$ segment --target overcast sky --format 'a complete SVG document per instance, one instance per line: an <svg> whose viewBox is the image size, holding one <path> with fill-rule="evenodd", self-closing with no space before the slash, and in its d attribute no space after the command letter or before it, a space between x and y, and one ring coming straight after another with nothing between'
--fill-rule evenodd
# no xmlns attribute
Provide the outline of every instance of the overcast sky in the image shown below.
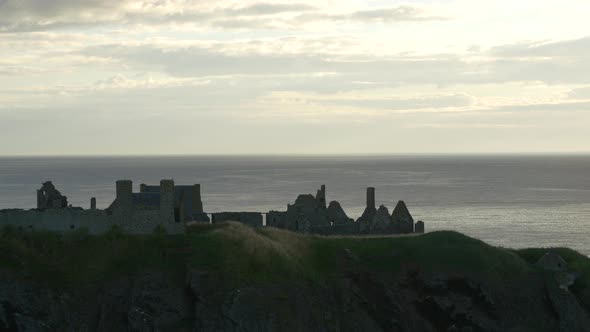
<svg viewBox="0 0 590 332"><path fill-rule="evenodd" d="M590 152L590 0L418 0L414 1L352 0L18 0L0 0L0 155L150 154L383 153L437 153Z"/></svg>

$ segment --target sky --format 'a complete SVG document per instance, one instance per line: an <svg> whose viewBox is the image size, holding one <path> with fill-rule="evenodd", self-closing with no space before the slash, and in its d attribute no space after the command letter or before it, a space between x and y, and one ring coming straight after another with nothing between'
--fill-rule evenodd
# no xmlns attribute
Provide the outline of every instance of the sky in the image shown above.
<svg viewBox="0 0 590 332"><path fill-rule="evenodd" d="M281 154L532 153L590 153L590 0L418 0L414 1L354 0L0 0L0 155Z"/></svg>

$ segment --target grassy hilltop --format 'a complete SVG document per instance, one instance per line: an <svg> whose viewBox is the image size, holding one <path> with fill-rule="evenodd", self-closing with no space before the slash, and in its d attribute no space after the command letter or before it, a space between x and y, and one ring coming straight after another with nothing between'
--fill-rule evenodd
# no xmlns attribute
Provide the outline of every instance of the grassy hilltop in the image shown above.
<svg viewBox="0 0 590 332"><path fill-rule="evenodd" d="M456 232L447 231L433 232L418 236L360 237L328 237L304 235L271 228L254 229L235 222L221 225L193 225L185 235L169 235L157 230L152 235L126 235L116 228L102 236L91 236L81 231L64 235L42 232L32 232L6 228L0 232L0 270L27 281L58 292L94 294L113 281L141 276L150 271L165 273L167 280L182 290L191 271L203 271L216 276L217 285L226 290L243 289L248 298L263 296L258 301L241 303L246 308L256 307L257 303L266 308L282 308L280 303L266 303L268 297L288 302L300 294L288 292L294 289L327 308L335 307L313 297L316 292L339 298L335 303L340 306L342 299L363 295L365 300L354 299L355 309L345 309L338 323L345 331L347 311L355 312L368 305L355 303L402 300L401 308L418 307L407 316L428 317L430 326L441 328L455 324L474 327L483 326L492 319L499 319L495 326L534 326L551 330L551 324L568 324L563 318L540 321L535 317L548 316L543 284L547 274L533 265L547 249L515 250L495 247ZM587 312L590 307L590 258L569 249L554 249L566 260L572 270L580 274L570 291ZM396 327L400 330L422 328L418 325L402 327L382 318L385 314L375 309L368 314L385 330ZM461 308L462 296L468 296L478 308ZM460 307L449 307L438 295L455 299ZM222 308L230 293L213 296ZM477 318L461 318L464 313L456 314L459 309ZM482 287L496 299L484 303L487 297ZM306 309L282 309L287 314L292 311L300 313ZM522 318L501 318L511 316L519 312ZM357 290L349 294L350 281ZM245 324L259 324L252 317ZM390 303L380 306L384 308L397 306ZM456 311L447 312L447 307Z"/></svg>
<svg viewBox="0 0 590 332"><path fill-rule="evenodd" d="M354 256L360 267L377 273L394 274L409 268L479 274L498 280L517 277L537 269L532 265L547 249L531 249L515 250L493 247L479 240L451 231L434 232L419 236L351 237L336 237L308 236L272 228L255 229L236 223L218 225L198 225L190 228L186 235L169 235L157 230L151 235L127 235L115 228L103 236L90 236L83 231L62 235L45 232L29 232L6 228L0 234L0 266L21 272L32 278L46 281L55 286L77 286L116 277L122 274L137 273L147 269L155 269L182 274L188 268L220 272L237 284L289 280L293 279L321 282L339 271L338 261L333 259L345 250ZM569 249L557 247L557 252L568 262L571 268L581 274L575 291L587 294L590 287L590 258Z"/></svg>

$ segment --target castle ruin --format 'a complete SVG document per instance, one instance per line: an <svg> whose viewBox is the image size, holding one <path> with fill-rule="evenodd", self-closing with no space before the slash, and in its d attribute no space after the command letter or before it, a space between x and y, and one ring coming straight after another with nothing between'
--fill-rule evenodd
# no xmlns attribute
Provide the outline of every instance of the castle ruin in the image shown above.
<svg viewBox="0 0 590 332"><path fill-rule="evenodd" d="M286 211L252 212L222 212L212 213L210 218L203 208L200 185L175 185L174 180L161 180L159 185L140 184L138 193L133 191L133 182L129 180L117 180L116 185L116 197L106 209L98 209L95 196L90 199L90 210L68 205L67 197L61 194L50 181L44 182L37 192L37 208L29 210L14 209L0 210L0 226L12 226L34 230L46 230L58 232L65 232L85 229L92 234L102 234L116 226L129 233L138 234L152 233L158 226L170 233L180 233L185 231L185 224L195 222L216 224L231 221L240 222L253 227L273 227L302 233L328 235L404 234L424 232L424 224L421 220L414 224L414 220L403 200L399 201L394 208L392 213L383 205L376 209L375 200L375 188L369 187L366 192L366 206L361 216L356 220L350 219L338 201L327 202L326 186L322 185L315 195L309 194L299 195L293 204L288 204Z"/></svg>
<svg viewBox="0 0 590 332"><path fill-rule="evenodd" d="M399 201L390 216L388 208L382 205L377 210L375 202L375 188L369 187L366 192L366 206L362 215L355 221L346 215L339 202L332 200L326 208L326 188L323 184L315 197L309 194L299 195L293 204L289 204L286 211L268 211L266 225L269 226L298 232L325 235L357 235L380 234L401 234L424 233L424 223L420 221L418 227L414 229L414 220L403 201Z"/></svg>
<svg viewBox="0 0 590 332"><path fill-rule="evenodd" d="M62 195L54 186L51 181L48 181L43 183L41 188L37 190L37 209L51 209L66 208L68 205L67 197Z"/></svg>

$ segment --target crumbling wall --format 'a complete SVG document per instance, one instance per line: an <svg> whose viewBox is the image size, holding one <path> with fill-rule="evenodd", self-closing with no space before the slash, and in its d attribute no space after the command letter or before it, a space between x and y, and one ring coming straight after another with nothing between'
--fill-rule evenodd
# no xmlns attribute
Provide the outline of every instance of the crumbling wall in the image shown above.
<svg viewBox="0 0 590 332"><path fill-rule="evenodd" d="M383 205L381 205L374 216L369 225L369 234L383 234L392 233L393 228L393 224L387 208Z"/></svg>
<svg viewBox="0 0 590 332"><path fill-rule="evenodd" d="M62 195L54 186L51 181L47 181L42 184L42 186L37 192L37 209L57 209L66 208L68 205L67 197Z"/></svg>
<svg viewBox="0 0 590 332"><path fill-rule="evenodd" d="M120 214L110 214L103 210L85 210L78 208L66 208L68 209L34 210L0 210L0 227L9 225L15 227L33 230L43 230L57 232L66 232L75 231L84 228L91 234L102 234L108 231L115 225L119 226L126 232L133 234L147 234L152 233L157 226L161 226L170 233L178 233L184 231L184 225L172 222L161 218L160 212L156 210L139 210L130 215Z"/></svg>
<svg viewBox="0 0 590 332"><path fill-rule="evenodd" d="M286 212L282 211L269 211L266 216L266 226L284 229L286 229L286 223L285 225L286 219Z"/></svg>
<svg viewBox="0 0 590 332"><path fill-rule="evenodd" d="M327 209L327 216L330 222L334 224L334 225L341 224L347 224L352 222L352 219L349 218L341 206L339 202L335 201L331 201Z"/></svg>
<svg viewBox="0 0 590 332"><path fill-rule="evenodd" d="M19 228L34 230L42 230L58 232L62 232L75 231L83 228L87 229L90 234L100 234L106 232L111 229L114 224L114 220L103 210L83 210L79 208L67 208L63 209L33 210L0 210L0 226L13 226Z"/></svg>
<svg viewBox="0 0 590 332"><path fill-rule="evenodd" d="M419 221L415 223L415 228L414 232L417 233L421 234L425 232L425 226L423 221Z"/></svg>
<svg viewBox="0 0 590 332"><path fill-rule="evenodd" d="M414 220L406 205L404 201L400 200L396 205L393 212L391 217L393 222L402 234L413 233L414 231Z"/></svg>
<svg viewBox="0 0 590 332"><path fill-rule="evenodd" d="M169 214L167 216L163 216L159 210L136 210L129 216L114 215L110 216L112 220L113 224L119 225L123 230L124 232L132 234L151 234L157 227L161 227L169 233L182 233L184 230L184 224L174 222L174 216Z"/></svg>
<svg viewBox="0 0 590 332"><path fill-rule="evenodd" d="M209 222L209 218L203 210L203 204L201 198L201 187L199 183L194 185L174 185L174 198L176 213L177 215L181 215L183 221L190 221ZM161 185L159 186L140 184L140 196L143 195L155 194L159 195L161 190Z"/></svg>
<svg viewBox="0 0 590 332"><path fill-rule="evenodd" d="M16 209L6 210L0 210L0 227L9 226L32 230L40 230L57 232L61 233L75 231L81 229L85 229L91 234L102 234L108 232L115 225L121 227L123 231L132 234L147 234L152 233L157 226L161 226L170 233L179 233L184 231L184 224L175 223L169 219L162 219L160 211L156 210L141 210L135 211L131 214L111 214L104 210L84 210L80 208L68 208L64 209L34 210L20 210Z"/></svg>
<svg viewBox="0 0 590 332"><path fill-rule="evenodd" d="M293 205L288 205L287 211L284 217L284 228L300 232L306 233L310 232L312 226L329 226L331 223L327 215L327 210L325 205L325 201L322 197L325 187L318 192L318 197L309 194L299 195Z"/></svg>

